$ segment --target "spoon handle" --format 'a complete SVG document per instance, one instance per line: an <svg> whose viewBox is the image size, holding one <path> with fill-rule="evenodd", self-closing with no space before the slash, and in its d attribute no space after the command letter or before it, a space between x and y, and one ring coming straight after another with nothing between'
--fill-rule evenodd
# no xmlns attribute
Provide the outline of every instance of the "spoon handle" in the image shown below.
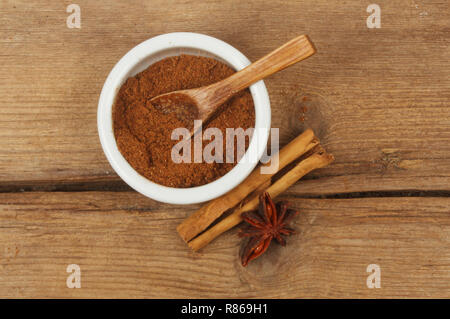
<svg viewBox="0 0 450 319"><path fill-rule="evenodd" d="M227 100L232 95L246 88L252 84L289 66L307 58L316 52L313 44L306 35L301 35L291 40L275 50L238 72L223 80L209 86L203 88L211 99L207 104L211 107L215 108Z"/></svg>

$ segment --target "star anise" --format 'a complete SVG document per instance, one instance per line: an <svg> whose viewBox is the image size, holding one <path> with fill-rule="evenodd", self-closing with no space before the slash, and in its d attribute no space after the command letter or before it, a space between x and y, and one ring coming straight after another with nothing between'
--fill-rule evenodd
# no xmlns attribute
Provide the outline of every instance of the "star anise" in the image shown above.
<svg viewBox="0 0 450 319"><path fill-rule="evenodd" d="M239 237L250 237L247 243L241 251L241 262L244 267L252 260L263 254L269 246L272 239L277 239L275 240L284 247L286 242L283 236L287 236L296 232L286 225L299 213L289 208L287 202L280 202L275 205L269 194L266 192L259 196L259 209L255 211L246 212L242 214L243 220L250 225L241 231Z"/></svg>

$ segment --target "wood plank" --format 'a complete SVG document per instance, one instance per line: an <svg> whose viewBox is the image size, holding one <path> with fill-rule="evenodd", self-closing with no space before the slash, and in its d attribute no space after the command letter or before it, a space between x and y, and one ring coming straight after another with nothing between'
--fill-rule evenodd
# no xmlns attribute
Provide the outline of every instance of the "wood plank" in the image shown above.
<svg viewBox="0 0 450 319"><path fill-rule="evenodd" d="M76 192L46 193L33 192L20 194L0 194L0 297L160 297L164 298L259 297L299 298L305 297L448 297L450 290L450 219L449 214L450 198L374 198L352 199L298 199L286 196L301 213L294 226L299 233L288 239L288 245L284 248L275 244L266 255L249 264L246 268L241 267L237 258L240 242L234 229L222 236L199 253L192 253L177 235L175 228L180 221L199 206L163 206L132 192ZM66 288L66 266L77 263L81 268L81 289ZM366 267L370 264L378 264L381 269L381 289L368 289Z"/></svg>
<svg viewBox="0 0 450 319"><path fill-rule="evenodd" d="M356 1L344 4L340 1L221 1L196 2L180 0L167 5L165 1L117 1L106 4L93 1L81 0L82 29L67 29L66 24L66 4L52 1L8 1L0 3L1 52L0 85L0 183L5 189L10 185L28 186L37 183L53 185L75 182L119 181L107 162L98 141L96 125L96 112L98 97L106 76L121 56L138 43L159 34L176 31L195 31L215 36L232 44L253 60L300 33L308 33L316 44L319 54L266 80L272 103L274 127L280 127L281 144L286 143L305 127L312 127L322 139L324 146L337 157L333 165L310 176L311 180L294 188L297 194L390 190L449 190L450 170L450 90L450 53L448 25L450 14L447 1L420 2L379 0L382 10L382 29L366 28L366 5ZM307 106L305 123L300 122L302 106Z"/></svg>

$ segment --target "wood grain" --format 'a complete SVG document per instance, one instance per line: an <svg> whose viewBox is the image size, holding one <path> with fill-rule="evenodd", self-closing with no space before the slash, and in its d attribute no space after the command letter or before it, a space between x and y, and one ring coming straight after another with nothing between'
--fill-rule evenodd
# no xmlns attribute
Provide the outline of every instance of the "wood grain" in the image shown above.
<svg viewBox="0 0 450 319"><path fill-rule="evenodd" d="M295 193L314 194L371 191L428 190L449 190L450 164L450 89L450 34L449 30L450 12L447 1L378 1L382 11L382 29L366 28L366 5L356 1L343 3L339 1L214 1L203 2L181 1L116 1L106 4L83 0L76 2L81 6L82 24L81 29L66 28L66 4L52 1L2 1L0 23L2 29L0 83L0 184L29 186L38 183L52 185L64 184L68 181L120 181L107 162L98 141L96 125L96 107L102 85L113 65L133 46L158 34L176 31L193 31L209 34L232 44L254 61L295 36L304 33L310 36L319 51L313 57L265 80L272 100L273 127L280 127L281 144L285 144L306 127L312 127L318 134L327 150L336 156L336 164L309 177L314 179L295 188Z"/></svg>
<svg viewBox="0 0 450 319"><path fill-rule="evenodd" d="M301 214L294 224L299 233L288 239L288 245L284 248L275 244L266 255L242 268L237 258L240 242L235 229L227 233L199 253L192 253L175 232L176 225L197 207L182 208L158 204L135 193L110 192L48 193L35 192L22 194L0 194L0 297L160 297L164 298L259 297L301 298L306 297L447 297L450 290L450 221L448 214L450 199L422 198L334 199L311 199L294 201ZM66 266L77 263L81 268L81 289L66 288ZM368 289L366 267L370 264L378 264L381 268L381 289Z"/></svg>

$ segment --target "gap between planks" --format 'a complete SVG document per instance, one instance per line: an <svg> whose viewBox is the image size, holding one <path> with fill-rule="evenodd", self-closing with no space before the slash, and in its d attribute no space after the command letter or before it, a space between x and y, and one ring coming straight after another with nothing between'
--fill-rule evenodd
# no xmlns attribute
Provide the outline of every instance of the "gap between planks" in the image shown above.
<svg viewBox="0 0 450 319"><path fill-rule="evenodd" d="M101 192L134 192L134 190L122 181L113 179L109 180L87 181L63 181L56 183L52 183L45 181L4 182L0 184L0 193L50 192L90 192L94 191ZM339 199L362 198L397 197L450 197L450 190L406 190L365 191L357 192L344 192L321 194L317 194L299 193L292 190L288 190L284 193L291 197L301 199Z"/></svg>

